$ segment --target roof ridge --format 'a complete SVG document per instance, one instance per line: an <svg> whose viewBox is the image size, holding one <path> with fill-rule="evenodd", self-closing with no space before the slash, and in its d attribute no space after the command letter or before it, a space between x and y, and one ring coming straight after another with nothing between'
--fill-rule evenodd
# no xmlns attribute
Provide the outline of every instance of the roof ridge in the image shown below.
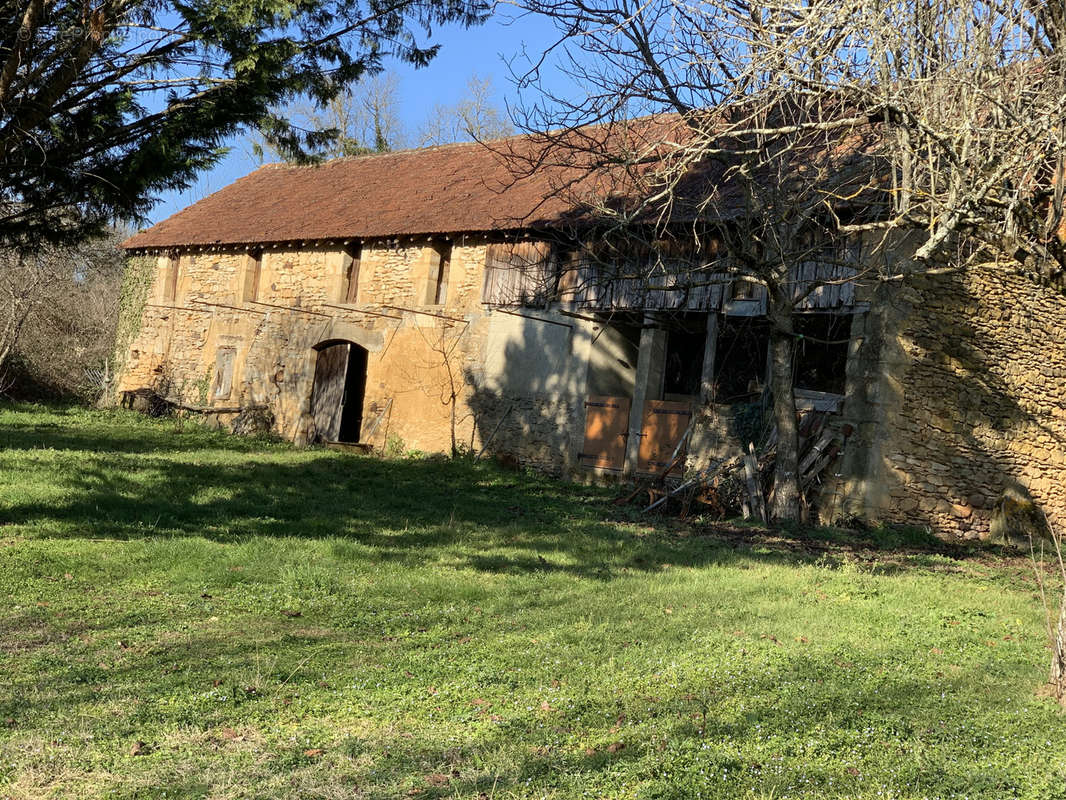
<svg viewBox="0 0 1066 800"><path fill-rule="evenodd" d="M471 141L453 142L416 147L410 147L394 150L339 156L314 163L301 164L282 161L271 162L260 165L255 171L265 168L275 168L279 169L294 168L322 167L341 163L368 160L385 159L392 157L409 156L415 153L425 153L455 149L477 147L487 147L491 144L526 138L536 135L535 133L524 133L503 137Z"/></svg>
<svg viewBox="0 0 1066 800"><path fill-rule="evenodd" d="M580 164L560 161L531 164L536 169L515 172L508 161L508 151L524 159L525 142L536 148L546 133L534 131L512 136L337 158L309 165L275 162L261 165L147 229L139 231L124 242L126 249L154 249L263 241L302 241L338 238L377 238L400 235L509 230L548 224L569 224L574 212L573 201L558 189L586 180ZM582 128L623 128L665 118L660 113L634 119L607 121ZM548 139L579 127L546 132Z"/></svg>
<svg viewBox="0 0 1066 800"><path fill-rule="evenodd" d="M469 147L487 147L493 144L525 139L532 140L539 136L551 136L575 130L606 128L613 125L639 123L658 118L676 116L678 112L668 111L652 112L635 117L616 120L608 120L571 126L563 126L556 129L529 131L504 136L468 141L447 142L425 146L408 147L380 152L372 152L334 157L317 163L302 164L280 161L262 164L256 171L265 167L274 168L295 168L327 166L340 163L410 155L414 153L430 152Z"/></svg>

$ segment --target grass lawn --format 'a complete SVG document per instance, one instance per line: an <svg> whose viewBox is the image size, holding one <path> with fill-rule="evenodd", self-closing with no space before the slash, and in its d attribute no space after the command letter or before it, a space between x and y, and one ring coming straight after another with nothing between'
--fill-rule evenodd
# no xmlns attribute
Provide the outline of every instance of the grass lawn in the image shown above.
<svg viewBox="0 0 1066 800"><path fill-rule="evenodd" d="M919 546L923 537L855 541L777 536L651 520L607 503L612 494L466 462L378 459L232 437L126 413L0 405L0 751L0 797L240 798L748 798L1066 798L1066 716L1038 692L1048 664L1039 605L1024 560L990 552Z"/></svg>

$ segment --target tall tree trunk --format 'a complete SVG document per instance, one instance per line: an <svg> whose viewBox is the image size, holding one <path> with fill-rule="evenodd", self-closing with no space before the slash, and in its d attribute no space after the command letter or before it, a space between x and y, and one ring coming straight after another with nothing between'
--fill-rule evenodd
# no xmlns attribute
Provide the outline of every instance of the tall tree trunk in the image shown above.
<svg viewBox="0 0 1066 800"><path fill-rule="evenodd" d="M770 338L770 380L773 403L773 414L778 436L774 478L773 500L770 512L771 518L776 521L791 522L799 521L801 512L800 502L798 429L793 388L793 370L794 340L792 327L791 304L786 308L771 309L770 315L773 325ZM769 302L773 305L778 305L772 296Z"/></svg>
<svg viewBox="0 0 1066 800"><path fill-rule="evenodd" d="M1053 651L1050 675L1050 682L1060 704L1066 707L1066 587L1064 587L1061 603L1057 627L1052 633L1052 647Z"/></svg>

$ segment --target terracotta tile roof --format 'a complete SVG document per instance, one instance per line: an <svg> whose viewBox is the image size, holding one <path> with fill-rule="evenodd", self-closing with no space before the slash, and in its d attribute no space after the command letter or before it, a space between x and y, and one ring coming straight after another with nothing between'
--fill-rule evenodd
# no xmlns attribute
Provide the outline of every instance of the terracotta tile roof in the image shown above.
<svg viewBox="0 0 1066 800"><path fill-rule="evenodd" d="M235 245L543 228L589 222L589 208L633 208L632 199L647 195L647 178L694 135L677 115L661 114L618 123L590 126L562 132L518 136L487 143L465 143L376 155L337 159L315 166L267 165L127 240L123 246L134 249L213 245ZM744 199L722 162L711 160L699 166L689 166L675 186L670 218L687 221L711 213L721 220L743 213ZM813 132L791 161L798 187L850 160L865 158L872 148L869 130L850 134L847 141L828 146ZM860 190L869 178L869 165L855 170L855 161L831 186L841 197ZM780 182L780 177L771 171L766 180Z"/></svg>
<svg viewBox="0 0 1066 800"><path fill-rule="evenodd" d="M547 226L560 221L570 213L573 206L553 190L582 174L573 163L540 163L531 169L543 140L526 135L484 144L463 143L377 155L343 158L312 166L269 164L125 241L127 249L198 245L259 243L322 239L387 237L401 235L490 231ZM575 196L570 185L565 195Z"/></svg>

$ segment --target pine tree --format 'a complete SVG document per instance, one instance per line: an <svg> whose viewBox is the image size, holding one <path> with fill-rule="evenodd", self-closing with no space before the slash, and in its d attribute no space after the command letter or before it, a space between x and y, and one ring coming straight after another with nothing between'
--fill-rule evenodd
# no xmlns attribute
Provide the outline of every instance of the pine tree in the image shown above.
<svg viewBox="0 0 1066 800"><path fill-rule="evenodd" d="M274 111L301 97L322 106L362 77L379 71L386 55L423 66L437 53L437 46L420 41L435 26L449 21L469 26L483 21L489 11L485 0L399 0L389 3L336 0L87 0L0 0L0 248L75 241L99 231L114 218L135 219L146 214L158 192L187 187L196 174L211 167L223 155L226 138L247 129L258 129L268 142L292 159L320 150L325 133L301 128Z"/></svg>

